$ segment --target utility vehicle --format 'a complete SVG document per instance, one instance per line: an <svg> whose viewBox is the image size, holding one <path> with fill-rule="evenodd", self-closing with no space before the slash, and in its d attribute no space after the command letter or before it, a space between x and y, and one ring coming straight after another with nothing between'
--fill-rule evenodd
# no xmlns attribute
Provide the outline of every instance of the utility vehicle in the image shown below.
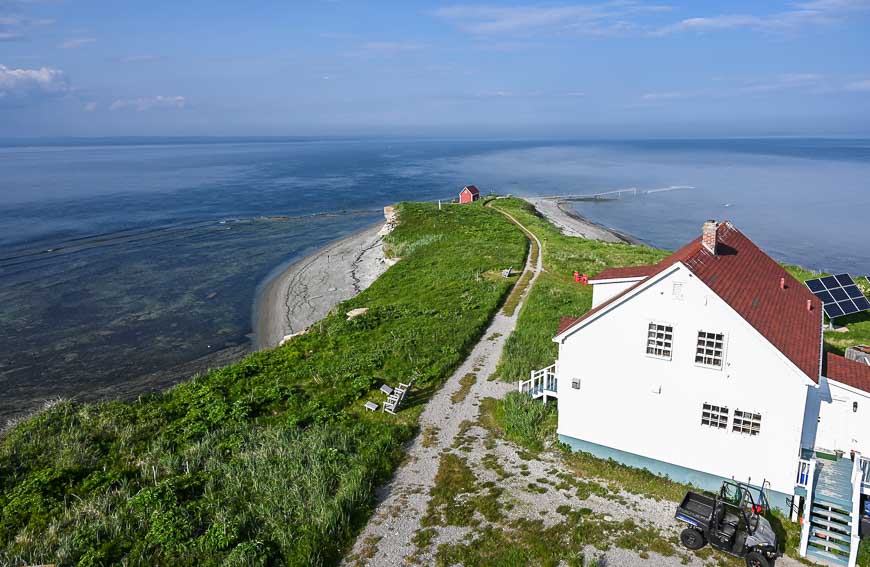
<svg viewBox="0 0 870 567"><path fill-rule="evenodd" d="M775 533L767 519L762 515L767 508L767 501L763 491L759 491L760 505L754 500L749 486L739 482L725 481L716 496L689 491L677 509L675 519L690 525L680 534L682 545L693 550L700 549L708 543L713 547L737 557L744 558L748 567L773 567L776 559L782 555Z"/></svg>

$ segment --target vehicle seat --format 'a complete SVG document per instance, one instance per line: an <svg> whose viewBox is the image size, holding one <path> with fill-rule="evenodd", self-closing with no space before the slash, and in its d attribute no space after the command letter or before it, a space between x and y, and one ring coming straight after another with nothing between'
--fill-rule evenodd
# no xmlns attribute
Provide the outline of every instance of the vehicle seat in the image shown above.
<svg viewBox="0 0 870 567"><path fill-rule="evenodd" d="M726 514L724 504L720 502L716 506L714 511L712 520L717 533L717 537L720 541L730 543L733 539L736 533L737 517L730 514ZM732 519L734 520L732 524Z"/></svg>

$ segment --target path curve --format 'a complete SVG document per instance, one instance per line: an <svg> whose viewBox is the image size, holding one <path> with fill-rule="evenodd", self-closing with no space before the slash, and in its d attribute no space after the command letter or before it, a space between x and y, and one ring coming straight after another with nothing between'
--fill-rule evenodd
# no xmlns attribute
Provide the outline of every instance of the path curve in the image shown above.
<svg viewBox="0 0 870 567"><path fill-rule="evenodd" d="M463 422L478 420L480 400L489 397L502 398L516 386L497 380L490 380L495 371L507 339L515 328L519 314L528 295L543 268L543 251L540 240L510 214L493 207L521 228L538 246L537 263L530 267L531 245L524 269L517 281L529 270L532 276L511 317L499 311L472 352L427 404L420 418L420 432L412 441L406 452L406 458L389 483L377 489L378 503L367 524L358 536L352 549L341 565L404 566L415 553L414 535L421 527L421 520L426 511L440 461L441 453L452 446L457 438ZM451 398L461 388L460 379L470 373L476 374L477 379L464 399L455 403Z"/></svg>

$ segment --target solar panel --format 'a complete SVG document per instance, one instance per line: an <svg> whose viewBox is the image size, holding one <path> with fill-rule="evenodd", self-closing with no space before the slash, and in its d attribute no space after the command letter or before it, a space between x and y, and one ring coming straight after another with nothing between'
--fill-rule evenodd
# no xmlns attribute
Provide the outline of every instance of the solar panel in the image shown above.
<svg viewBox="0 0 870 567"><path fill-rule="evenodd" d="M863 294L849 274L837 274L816 279L808 280L805 283L812 293L822 301L824 310L829 318L833 318L856 313L870 309L870 302ZM870 283L870 277L867 282Z"/></svg>

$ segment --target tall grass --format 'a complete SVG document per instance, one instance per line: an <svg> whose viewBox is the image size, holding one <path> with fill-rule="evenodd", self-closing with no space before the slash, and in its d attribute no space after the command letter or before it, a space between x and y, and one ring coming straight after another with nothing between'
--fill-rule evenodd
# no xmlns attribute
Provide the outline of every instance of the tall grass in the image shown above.
<svg viewBox="0 0 870 567"><path fill-rule="evenodd" d="M236 364L208 372L162 392L130 402L115 401L96 404L59 403L13 426L0 437L0 564L159 565L322 565L335 563L371 510L375 485L386 480L401 459L402 445L413 433L423 403L471 350L511 287L507 280L476 276L522 262L527 247L523 233L499 213L478 206L446 207L442 212L427 204L401 204L400 224L387 241L403 258L357 298L344 303L312 331L275 350L253 354ZM361 406L366 399L378 399L380 383L405 381L413 375L417 382L398 416L367 412ZM370 307L366 314L347 322L343 312L356 307Z"/></svg>
<svg viewBox="0 0 870 567"><path fill-rule="evenodd" d="M547 442L551 442L555 439L556 425L556 409L555 404L544 404L539 400L533 400L530 396L517 392L510 392L502 400L496 401L490 397L482 402L484 415L493 416L490 424L498 428L504 437L532 450L542 450Z"/></svg>

